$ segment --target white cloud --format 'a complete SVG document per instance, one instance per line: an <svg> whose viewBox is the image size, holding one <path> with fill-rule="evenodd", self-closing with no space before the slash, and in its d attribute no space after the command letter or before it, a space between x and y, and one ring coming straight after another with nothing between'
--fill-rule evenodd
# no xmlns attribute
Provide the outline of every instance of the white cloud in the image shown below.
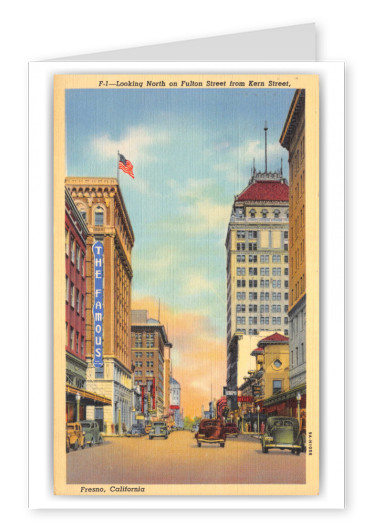
<svg viewBox="0 0 376 531"><path fill-rule="evenodd" d="M133 162L140 161L150 161L156 158L151 152L151 148L154 146L167 143L170 137L168 132L151 130L144 126L130 127L125 137L116 140L110 138L108 134L92 139L92 147L96 153L103 158L113 158L119 150L125 157Z"/></svg>

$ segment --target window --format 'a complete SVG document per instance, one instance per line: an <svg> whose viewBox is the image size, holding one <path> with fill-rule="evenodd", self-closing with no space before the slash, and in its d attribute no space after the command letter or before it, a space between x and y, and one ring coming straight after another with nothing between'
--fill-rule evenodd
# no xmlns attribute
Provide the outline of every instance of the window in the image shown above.
<svg viewBox="0 0 376 531"><path fill-rule="evenodd" d="M281 318L279 317L272 317L272 324L275 325L280 325L281 323Z"/></svg>
<svg viewBox="0 0 376 531"><path fill-rule="evenodd" d="M287 336L288 336L288 332L289 334L288 329L285 329L284 331L284 335Z"/></svg>
<svg viewBox="0 0 376 531"><path fill-rule="evenodd" d="M260 312L263 313L268 313L269 311L269 305L267 304L263 305L261 305L260 308Z"/></svg>
<svg viewBox="0 0 376 531"><path fill-rule="evenodd" d="M238 251L245 250L245 243L237 243L237 249Z"/></svg>
<svg viewBox="0 0 376 531"><path fill-rule="evenodd" d="M284 239L288 239L288 231L284 231Z"/></svg>
<svg viewBox="0 0 376 531"><path fill-rule="evenodd" d="M95 209L94 222L95 226L102 226L104 223L104 210L101 208L99 207Z"/></svg>
<svg viewBox="0 0 376 531"><path fill-rule="evenodd" d="M67 228L65 228L65 252L68 257L69 255L69 232Z"/></svg>
<svg viewBox="0 0 376 531"><path fill-rule="evenodd" d="M261 324L264 325L269 325L269 317L266 317L262 316L260 322L261 320Z"/></svg>
<svg viewBox="0 0 376 531"><path fill-rule="evenodd" d="M80 267L81 253L79 249L79 246L77 245L76 262L76 266L78 271L80 271Z"/></svg>
<svg viewBox="0 0 376 531"><path fill-rule="evenodd" d="M245 282L247 281L243 280L237 280L237 287L245 287Z"/></svg>
<svg viewBox="0 0 376 531"><path fill-rule="evenodd" d="M260 295L260 300L262 301L266 300L269 300L269 292L261 292Z"/></svg>
<svg viewBox="0 0 376 531"><path fill-rule="evenodd" d="M237 238L245 238L245 231L237 231Z"/></svg>
<svg viewBox="0 0 376 531"><path fill-rule="evenodd" d="M236 208L236 216L242 218L244 217L244 212L243 208Z"/></svg>
<svg viewBox="0 0 376 531"><path fill-rule="evenodd" d="M279 292L273 292L272 295L272 300L281 300L281 293Z"/></svg>
<svg viewBox="0 0 376 531"><path fill-rule="evenodd" d="M257 292L249 292L249 300L257 300Z"/></svg>
<svg viewBox="0 0 376 531"><path fill-rule="evenodd" d="M272 305L272 312L275 313L281 312L281 306L279 305Z"/></svg>
<svg viewBox="0 0 376 531"><path fill-rule="evenodd" d="M83 294L81 297L81 313L82 317L85 317L84 309L85 299Z"/></svg>
<svg viewBox="0 0 376 531"><path fill-rule="evenodd" d="M69 302L69 280L67 274L66 277L66 302Z"/></svg>
<svg viewBox="0 0 376 531"><path fill-rule="evenodd" d="M305 356L304 343L301 343L301 353L302 363L305 363L306 359L305 361Z"/></svg>
<svg viewBox="0 0 376 531"><path fill-rule="evenodd" d="M249 312L257 312L257 305L249 305Z"/></svg>
<svg viewBox="0 0 376 531"><path fill-rule="evenodd" d="M248 246L248 250L251 251L256 251L257 249L257 243L253 242L254 243L249 243Z"/></svg>
<svg viewBox="0 0 376 531"><path fill-rule="evenodd" d="M266 218L268 213L269 212L265 209L263 209L262 212L262 218Z"/></svg>
<svg viewBox="0 0 376 531"><path fill-rule="evenodd" d="M245 275L245 267L237 267L237 275L240 276Z"/></svg>
<svg viewBox="0 0 376 531"><path fill-rule="evenodd" d="M76 332L76 352L79 353L79 332Z"/></svg>
<svg viewBox="0 0 376 531"><path fill-rule="evenodd" d="M251 262L256 263L257 261L257 255L249 255L249 262Z"/></svg>
<svg viewBox="0 0 376 531"><path fill-rule="evenodd" d="M249 239L253 239L257 238L257 231L248 231L248 237Z"/></svg>
<svg viewBox="0 0 376 531"><path fill-rule="evenodd" d="M237 292L237 300L245 300L246 296L246 293L244 292Z"/></svg>
<svg viewBox="0 0 376 531"><path fill-rule="evenodd" d="M255 218L256 212L254 209L251 209L250 212L250 216L251 218Z"/></svg>
<svg viewBox="0 0 376 531"><path fill-rule="evenodd" d="M278 393L282 391L282 380L273 380L273 394L274 394Z"/></svg>
<svg viewBox="0 0 376 531"><path fill-rule="evenodd" d="M281 268L273 268L272 271L272 275L275 276L281 275Z"/></svg>
<svg viewBox="0 0 376 531"><path fill-rule="evenodd" d="M264 276L269 276L270 274L270 269L268 268L260 268L260 274Z"/></svg>
<svg viewBox="0 0 376 531"><path fill-rule="evenodd" d="M285 317L284 320L284 324L288 324L288 317Z"/></svg>
<svg viewBox="0 0 376 531"><path fill-rule="evenodd" d="M284 274L287 275L289 274L289 272L288 268L285 268L284 270Z"/></svg>
<svg viewBox="0 0 376 531"><path fill-rule="evenodd" d="M270 288L269 287L269 280L267 279L261 279L260 283L260 287Z"/></svg>
<svg viewBox="0 0 376 531"><path fill-rule="evenodd" d="M85 253L83 252L82 251L81 267L81 273L84 278L84 265Z"/></svg>
<svg viewBox="0 0 376 531"><path fill-rule="evenodd" d="M239 312L244 312L246 311L246 307L245 304L238 304L236 307L236 311Z"/></svg>
<svg viewBox="0 0 376 531"><path fill-rule="evenodd" d="M245 316L237 316L237 324L245 324Z"/></svg>
<svg viewBox="0 0 376 531"><path fill-rule="evenodd" d="M74 330L72 326L70 328L70 347L73 352L74 349Z"/></svg>
<svg viewBox="0 0 376 531"><path fill-rule="evenodd" d="M282 366L282 362L278 359L276 359L273 364L276 368L280 368Z"/></svg>
<svg viewBox="0 0 376 531"><path fill-rule="evenodd" d="M279 255L272 255L272 262L275 263L280 263L281 261L281 256Z"/></svg>
<svg viewBox="0 0 376 531"><path fill-rule="evenodd" d="M85 222L86 220L86 210L82 209L80 210L79 211L80 214L84 220Z"/></svg>
<svg viewBox="0 0 376 531"><path fill-rule="evenodd" d="M74 308L75 306L75 301L74 296L75 292L73 283L71 283L71 307Z"/></svg>
<svg viewBox="0 0 376 531"><path fill-rule="evenodd" d="M275 288L280 288L281 286L281 280L273 280L272 283L272 287Z"/></svg>
<svg viewBox="0 0 376 531"><path fill-rule="evenodd" d="M142 352L135 352L135 357L137 358L141 358L142 356Z"/></svg>
<svg viewBox="0 0 376 531"><path fill-rule="evenodd" d="M257 324L257 317L249 317L248 319L249 323L248 323L249 325L253 324Z"/></svg>
<svg viewBox="0 0 376 531"><path fill-rule="evenodd" d="M288 263L288 255L285 255L284 258L284 263Z"/></svg>
<svg viewBox="0 0 376 531"><path fill-rule="evenodd" d="M249 329L249 335L256 335L258 334L258 330L256 329Z"/></svg>
<svg viewBox="0 0 376 531"><path fill-rule="evenodd" d="M146 346L147 348L151 348L154 347L154 334L152 333L147 333L146 336Z"/></svg>
<svg viewBox="0 0 376 531"><path fill-rule="evenodd" d="M249 268L249 275L257 275L257 268Z"/></svg>
<svg viewBox="0 0 376 531"><path fill-rule="evenodd" d="M83 357L84 353L84 336L81 336L81 354Z"/></svg>
<svg viewBox="0 0 376 531"><path fill-rule="evenodd" d="M245 255L237 255L237 262L245 262Z"/></svg>
<svg viewBox="0 0 376 531"><path fill-rule="evenodd" d="M269 263L269 255L261 255L260 258L261 263Z"/></svg>
<svg viewBox="0 0 376 531"><path fill-rule="evenodd" d="M104 368L103 366L101 367L96 367L95 370L95 378L99 379L103 379L104 377Z"/></svg>
<svg viewBox="0 0 376 531"><path fill-rule="evenodd" d="M284 300L288 300L288 292L285 292L284 295Z"/></svg>
<svg viewBox="0 0 376 531"><path fill-rule="evenodd" d="M288 243L285 243L284 246L284 250L287 251L288 251Z"/></svg>
<svg viewBox="0 0 376 531"><path fill-rule="evenodd" d="M253 280L249 280L249 287L256 287L257 289L257 283L258 281L254 279Z"/></svg>
<svg viewBox="0 0 376 531"><path fill-rule="evenodd" d="M285 305L284 308L284 312L287 312L288 310L288 305Z"/></svg>
<svg viewBox="0 0 376 531"><path fill-rule="evenodd" d="M75 261L75 247L76 247L74 238L75 237L71 236L71 260L73 264Z"/></svg>
<svg viewBox="0 0 376 531"><path fill-rule="evenodd" d="M280 212L279 210L274 210L274 218L279 218Z"/></svg>
<svg viewBox="0 0 376 531"><path fill-rule="evenodd" d="M135 336L135 347L138 348L142 347L142 333L136 333Z"/></svg>

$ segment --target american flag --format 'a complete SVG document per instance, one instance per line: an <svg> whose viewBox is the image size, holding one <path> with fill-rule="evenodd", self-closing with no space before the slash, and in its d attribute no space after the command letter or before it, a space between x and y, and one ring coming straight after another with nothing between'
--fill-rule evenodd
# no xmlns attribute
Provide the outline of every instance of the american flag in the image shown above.
<svg viewBox="0 0 376 531"><path fill-rule="evenodd" d="M119 164L118 168L123 171L123 172L129 174L134 180L133 167L132 163L128 160L121 154L119 152Z"/></svg>

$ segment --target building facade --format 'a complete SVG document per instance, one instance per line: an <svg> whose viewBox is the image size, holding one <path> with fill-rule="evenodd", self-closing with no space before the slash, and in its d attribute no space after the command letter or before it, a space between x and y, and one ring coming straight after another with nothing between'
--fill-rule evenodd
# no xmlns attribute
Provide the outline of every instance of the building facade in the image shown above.
<svg viewBox="0 0 376 531"><path fill-rule="evenodd" d="M249 364L250 353L255 348L260 337L275 331L288 335L289 257L288 251L289 203L289 188L281 171L256 173L255 168L248 185L234 200L226 240L227 262L227 387L235 390L235 382L239 385L247 374L241 374L240 365ZM238 341L234 339L239 334L250 339L245 362L234 356L233 347Z"/></svg>
<svg viewBox="0 0 376 531"><path fill-rule="evenodd" d="M71 177L66 179L66 184L81 215L86 221L89 233L86 242L86 358L88 364L87 373L87 390L108 397L111 401L111 408L100 405L87 407L87 418L96 420L107 434L120 433L131 425L132 419L131 326L130 308L131 304L131 283L132 277L131 254L134 243L134 236L132 227L117 180L109 178L81 178ZM101 322L103 333L101 340L103 351L103 366L94 368L94 350L97 345L98 338L94 338L94 318L93 309L95 293L95 258L93 254L93 245L97 242L103 243L103 316Z"/></svg>
<svg viewBox="0 0 376 531"><path fill-rule="evenodd" d="M143 412L151 417L156 417L160 419L165 416L164 403L164 390L165 370L164 365L165 355L169 356L169 352L172 346L168 340L165 328L158 320L148 318L148 310L132 310L132 362L134 366L134 377L135 385L139 385L142 388Z"/></svg>
<svg viewBox="0 0 376 531"><path fill-rule="evenodd" d="M85 306L86 288L86 273L85 269L86 251L86 239L88 235L88 229L85 221L80 214L69 191L65 189L65 311L66 339L65 343L66 359L66 384L76 389L85 389L87 364L86 359L86 310ZM85 419L84 404L78 404L74 396L67 396L66 409L66 422L77 421L77 406L79 409L79 419Z"/></svg>
<svg viewBox="0 0 376 531"><path fill-rule="evenodd" d="M293 388L306 382L306 267L305 244L305 180L306 176L305 167L305 91L300 89L295 92L286 120L280 139L281 145L289 151L289 202L290 220L289 239L290 261L289 286L289 308L288 312L289 322L290 354L290 386Z"/></svg>
<svg viewBox="0 0 376 531"><path fill-rule="evenodd" d="M181 414L181 387L180 383L171 376L170 379L170 408L173 415L175 425L180 428L183 424L183 420Z"/></svg>

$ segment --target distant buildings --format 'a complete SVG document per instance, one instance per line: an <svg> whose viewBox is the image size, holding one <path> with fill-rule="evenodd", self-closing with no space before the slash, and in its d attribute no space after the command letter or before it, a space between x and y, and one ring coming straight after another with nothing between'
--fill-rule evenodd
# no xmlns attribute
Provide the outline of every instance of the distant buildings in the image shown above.
<svg viewBox="0 0 376 531"><path fill-rule="evenodd" d="M165 328L157 319L148 318L148 310L132 310L132 362L134 366L134 382L141 387L142 393L143 413L159 418L163 418L164 414L164 396L165 368L164 368L165 356L170 360L170 350L173 345L169 342Z"/></svg>
<svg viewBox="0 0 376 531"><path fill-rule="evenodd" d="M184 421L182 417L181 404L181 387L179 382L172 377L170 377L170 409L174 418L174 422L177 427L183 427Z"/></svg>
<svg viewBox="0 0 376 531"><path fill-rule="evenodd" d="M129 428L132 420L131 324L130 317L132 268L131 263L131 253L134 242L134 236L130 220L116 179L104 178L75 178L71 177L66 179L66 187L70 192L81 216L86 221L88 232L86 243L86 345L87 377L86 386L89 391L110 398L111 407L105 407L99 403L87 407L87 418L95 419L106 433L121 433L125 428ZM103 278L103 306L103 315L98 312L93 313L93 307L98 295L95 283L98 278ZM103 246L103 254L101 262L102 269L98 272L97 267L99 260L93 253L93 246L97 241ZM102 366L94 366L94 353L102 349L103 361Z"/></svg>

